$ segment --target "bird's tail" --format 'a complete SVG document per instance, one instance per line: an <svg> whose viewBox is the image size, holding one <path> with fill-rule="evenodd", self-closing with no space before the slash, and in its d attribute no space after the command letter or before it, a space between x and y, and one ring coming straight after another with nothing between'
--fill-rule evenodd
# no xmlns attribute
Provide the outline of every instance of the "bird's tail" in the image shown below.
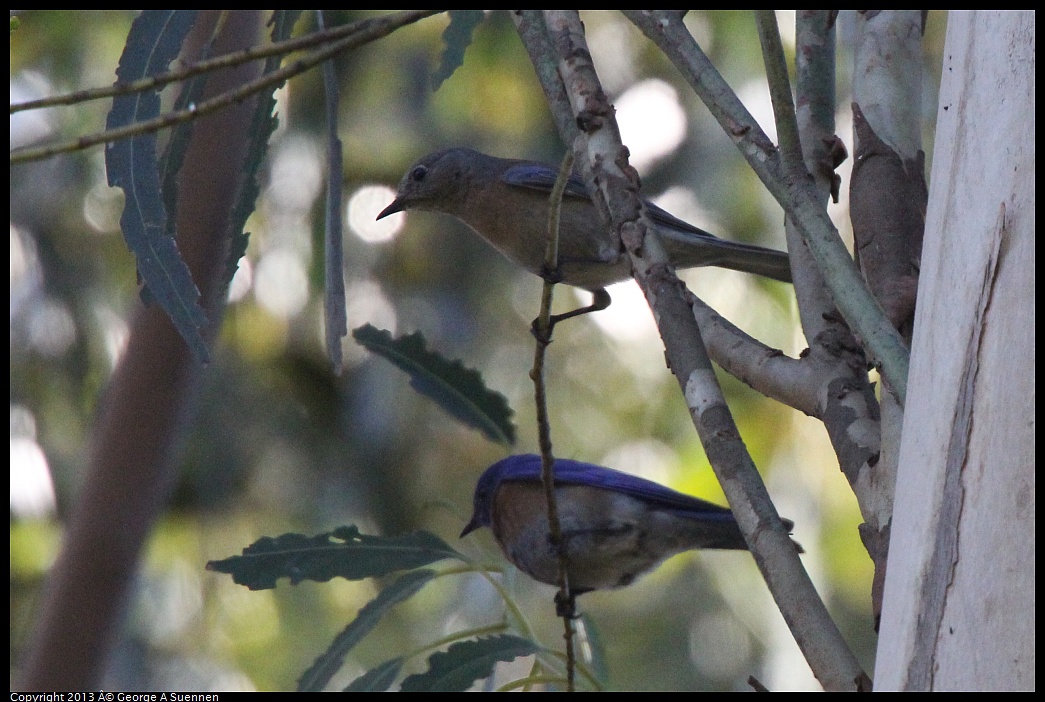
<svg viewBox="0 0 1045 702"><path fill-rule="evenodd" d="M729 245L727 249L723 249L724 259L715 265L733 270L758 275L782 282L792 283L792 277L788 254L783 252L752 245L720 240Z"/></svg>
<svg viewBox="0 0 1045 702"><path fill-rule="evenodd" d="M703 266L716 266L747 273L758 275L786 283L792 282L788 253L754 245L721 239L703 232L699 235L662 228L661 233L670 258L680 268Z"/></svg>
<svg viewBox="0 0 1045 702"><path fill-rule="evenodd" d="M740 530L739 526L731 514L697 517L691 513L686 515L690 520L691 527L685 535L686 548L744 550L748 550L748 545ZM789 533L793 530L793 521L781 518L782 523ZM798 553L804 553L804 548L797 542L791 539Z"/></svg>

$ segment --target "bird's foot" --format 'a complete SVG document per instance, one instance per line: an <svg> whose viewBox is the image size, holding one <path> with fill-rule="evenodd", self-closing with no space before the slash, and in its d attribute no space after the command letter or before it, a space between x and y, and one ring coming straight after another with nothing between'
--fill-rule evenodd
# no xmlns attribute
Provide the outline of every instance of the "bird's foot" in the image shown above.
<svg viewBox="0 0 1045 702"><path fill-rule="evenodd" d="M598 288L592 291L593 299L590 305L564 313L550 316L547 328L542 328L537 318L531 324L531 332L538 341L546 344L551 342L552 331L557 324L569 319L593 312L604 310L611 304L612 300L605 288Z"/></svg>

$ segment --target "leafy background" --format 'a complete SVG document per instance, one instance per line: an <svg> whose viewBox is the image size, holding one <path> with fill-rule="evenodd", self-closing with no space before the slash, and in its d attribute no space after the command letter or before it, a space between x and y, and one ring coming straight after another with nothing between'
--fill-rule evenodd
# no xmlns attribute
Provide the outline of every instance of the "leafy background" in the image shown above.
<svg viewBox="0 0 1045 702"><path fill-rule="evenodd" d="M411 390L406 375L345 338L346 372L334 377L324 356L322 330L323 104L318 72L310 72L279 92L279 116L259 205L247 226L252 235L185 445L179 481L144 558L127 624L106 685L131 689L288 689L379 588L379 583L336 580L251 592L203 568L207 561L228 557L263 535L326 532L344 523L389 536L426 528L472 557L501 562L488 532L457 542L479 472L506 452ZM535 450L529 324L539 308L540 280L515 268L456 221L424 212L373 223L408 164L431 150L464 144L496 155L558 161L563 151L527 57L506 14L493 12L477 27L462 66L433 93L446 16L431 18L339 58L346 202L345 271L350 329L367 323L402 334L421 330L430 347L479 371L515 408L519 451ZM123 195L107 186L101 148L11 168L11 676L35 616L42 580L60 545L62 517L76 493L90 426L139 302L133 261L118 230ZM751 673L775 690L816 687L748 555L735 553L684 554L629 589L586 595L579 602L605 655L610 686L622 689L742 689ZM711 500L724 501L664 362L651 317L633 282L614 289L611 309L559 327L549 355L549 397L556 454L629 470ZM724 237L783 248L781 215L701 106L657 52L618 13L583 13L596 63L643 178L643 192L675 214ZM871 565L857 535L858 511L820 425L723 376L731 407L782 514L794 520L806 565L865 667L873 668L874 639L869 611ZM11 101L112 83L132 12L25 12L11 44ZM397 608L355 649L334 681L339 687L386 659L451 632L495 621L502 605L490 586L475 574L439 577ZM688 272L688 283L732 322L793 356L804 349L789 288L726 271ZM686 21L700 43L766 129L772 126L752 16L743 12L690 12ZM103 125L110 101L12 115L11 146L93 132ZM551 602L553 591L509 570L505 576L547 646L559 646L562 629ZM931 125L946 15L932 13L927 26L925 111ZM846 86L846 15L842 13L839 40L839 134L852 151ZM847 229L845 187L831 215ZM574 306L581 298L560 287L559 306ZM366 15L343 12L341 22Z"/></svg>

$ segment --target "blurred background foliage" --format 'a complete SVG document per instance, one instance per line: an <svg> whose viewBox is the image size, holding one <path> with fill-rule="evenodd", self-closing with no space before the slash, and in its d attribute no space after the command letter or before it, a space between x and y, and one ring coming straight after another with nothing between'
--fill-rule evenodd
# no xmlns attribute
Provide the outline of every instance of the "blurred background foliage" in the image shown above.
<svg viewBox="0 0 1045 702"><path fill-rule="evenodd" d="M318 71L293 79L279 94L279 116L259 205L249 224L250 247L233 284L225 322L185 443L179 481L145 554L124 633L106 681L109 689L288 689L378 588L375 583L329 582L252 593L202 567L236 552L262 535L323 532L345 523L385 535L426 528L475 557L502 562L488 531L459 542L476 478L506 450L459 424L410 389L405 375L346 339L344 374L333 376L322 343L323 103ZM509 397L520 430L516 452L536 451L529 324L538 311L541 280L516 268L454 219L424 212L373 222L408 165L433 149L462 144L500 156L559 162L563 151L531 66L506 13L493 11L476 30L463 66L433 94L430 79L438 64L446 18L440 14L339 58L346 203L345 269L350 329L368 322L399 334L422 330L431 348L481 371L489 385ZM134 265L119 233L120 191L107 188L101 148L11 168L11 560L11 676L34 620L43 579L60 546L63 517L76 495L93 418L127 337L128 319L139 306ZM607 656L609 683L619 689L743 689L750 673L775 690L817 687L748 554L692 553L677 557L630 589L588 594L579 602ZM635 283L615 285L611 308L558 328L549 356L549 396L556 454L629 470L707 499L724 501L664 360L660 340ZM678 216L721 236L783 249L782 215L704 108L654 47L617 12L583 13L597 69L612 99L646 195ZM867 670L873 670L874 637L870 612L871 564L857 534L859 513L820 423L770 401L723 374L731 408L782 515L794 519L806 566ZM24 12L11 39L11 102L110 83L134 13L114 12ZM334 683L342 685L375 664L456 630L493 622L502 610L496 595L478 576L441 577L399 608L353 653ZM691 287L727 318L765 342L795 356L804 348L790 287L727 271L704 269L684 274ZM690 12L685 20L701 45L771 136L772 122L753 18L746 12ZM110 102L103 101L12 115L11 147L100 131ZM509 570L505 576L548 646L561 646L561 622L554 618L553 590ZM925 121L933 123L945 15L933 13L926 34ZM852 152L846 15L839 29L838 133ZM831 216L848 231L845 185ZM560 286L557 306L573 307L582 296ZM793 38L793 14L781 13L784 42ZM361 18L363 13L335 13L331 22ZM313 30L314 17L305 15L296 32Z"/></svg>

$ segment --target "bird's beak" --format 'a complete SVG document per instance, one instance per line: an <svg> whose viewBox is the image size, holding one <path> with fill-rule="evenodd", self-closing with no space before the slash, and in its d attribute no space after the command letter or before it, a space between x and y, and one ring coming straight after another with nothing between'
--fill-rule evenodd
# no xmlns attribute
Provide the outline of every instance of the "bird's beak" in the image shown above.
<svg viewBox="0 0 1045 702"><path fill-rule="evenodd" d="M392 203L379 213L376 219L377 221L389 215L403 211L404 208L400 200L397 197Z"/></svg>
<svg viewBox="0 0 1045 702"><path fill-rule="evenodd" d="M483 526L477 514L473 516L469 523L465 526L460 535L459 538L463 538L464 537L473 531Z"/></svg>

